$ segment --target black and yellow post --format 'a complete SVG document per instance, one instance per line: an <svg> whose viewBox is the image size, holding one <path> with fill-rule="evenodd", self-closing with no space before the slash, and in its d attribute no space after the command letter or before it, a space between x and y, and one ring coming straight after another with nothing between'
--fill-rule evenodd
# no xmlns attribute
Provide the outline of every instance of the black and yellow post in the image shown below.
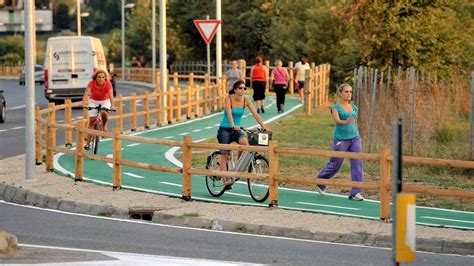
<svg viewBox="0 0 474 266"><path fill-rule="evenodd" d="M403 163L402 159L403 155L403 118L399 118L394 122L393 131L393 145L392 176L393 180L392 199L392 252L392 265L399 265L400 262L407 263L416 261L416 236L415 232L416 222L416 199L414 194L408 194L402 193L402 171Z"/></svg>

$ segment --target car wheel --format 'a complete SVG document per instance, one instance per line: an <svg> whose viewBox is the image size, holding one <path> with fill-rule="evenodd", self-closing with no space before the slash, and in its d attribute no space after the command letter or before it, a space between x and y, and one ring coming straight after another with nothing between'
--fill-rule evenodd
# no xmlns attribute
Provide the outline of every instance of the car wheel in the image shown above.
<svg viewBox="0 0 474 266"><path fill-rule="evenodd" d="M0 109L0 123L4 123L6 119L6 110L5 105L2 105Z"/></svg>

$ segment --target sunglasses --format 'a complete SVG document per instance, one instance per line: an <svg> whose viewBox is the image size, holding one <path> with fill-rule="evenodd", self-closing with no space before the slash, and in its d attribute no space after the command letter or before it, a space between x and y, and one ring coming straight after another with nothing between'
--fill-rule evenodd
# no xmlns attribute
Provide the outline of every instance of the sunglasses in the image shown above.
<svg viewBox="0 0 474 266"><path fill-rule="evenodd" d="M246 90L247 88L243 86L239 87L236 89Z"/></svg>

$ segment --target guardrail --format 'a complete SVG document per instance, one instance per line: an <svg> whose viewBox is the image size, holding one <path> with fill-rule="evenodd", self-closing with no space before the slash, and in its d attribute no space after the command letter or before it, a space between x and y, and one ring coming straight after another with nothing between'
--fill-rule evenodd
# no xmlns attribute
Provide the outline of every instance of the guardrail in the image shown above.
<svg viewBox="0 0 474 266"><path fill-rule="evenodd" d="M146 92L141 95L133 94L125 98L120 95L116 98L117 115L110 115L108 119L115 119L117 125L113 132L98 131L86 128L88 112L84 111L84 119L72 120L72 108L82 106L81 102L72 103L69 99L65 104L59 105L49 104L48 108L41 110L36 106L36 164L42 164L43 151L46 155L45 166L48 171L53 170L53 158L54 152L61 152L75 156L75 180L82 180L84 163L84 158L106 162L113 164L113 185L115 189L121 187L122 166L126 166L158 171L177 173L182 174L183 182L182 195L183 199L190 199L192 195L191 179L193 175L204 175L231 176L249 179L266 179L269 185L270 192L268 203L273 206L278 206L278 182L329 185L342 188L349 188L353 187L379 191L381 204L380 211L380 218L389 222L390 216L391 166L392 156L389 148L383 148L379 154L340 152L334 151L307 149L296 149L279 147L277 141L270 141L270 145L266 147L215 144L198 142L193 142L191 136L184 136L182 142L123 135L123 119L130 119L130 130L137 130L138 117L142 116L143 128L150 128L152 124L150 117L155 115L155 125L160 126L181 121L182 113L185 109L186 119L191 119L222 108L224 99L227 94L226 88L219 83L205 86L187 86L186 91L179 87L164 93L158 92ZM281 155L316 156L379 161L380 167L379 182L359 182L319 179L301 176L286 176L279 174L279 159ZM194 150L210 150L225 149L237 151L256 151L267 154L269 159L269 172L264 174L225 172L194 167L192 162ZM183 167L170 167L145 163L138 161L123 160L121 150L122 140L143 143L183 147ZM85 153L83 147L85 134L97 135L111 138L113 143L113 158ZM446 189L408 184L404 184L403 190L409 192L450 197L459 197L469 199L474 199L474 192L457 189ZM418 157L404 156L403 160L405 164L433 165L474 169L474 162L470 161L449 160ZM77 145L75 150L58 146L56 140L58 130L64 131L66 145L72 145L74 133ZM57 123L56 118L57 111L63 111L65 115L64 123ZM143 101L143 106L141 110L137 110L137 100ZM123 113L125 103L129 104L130 113ZM169 105L165 106L161 105L163 97L167 97ZM150 109L150 101L156 101L156 108Z"/></svg>

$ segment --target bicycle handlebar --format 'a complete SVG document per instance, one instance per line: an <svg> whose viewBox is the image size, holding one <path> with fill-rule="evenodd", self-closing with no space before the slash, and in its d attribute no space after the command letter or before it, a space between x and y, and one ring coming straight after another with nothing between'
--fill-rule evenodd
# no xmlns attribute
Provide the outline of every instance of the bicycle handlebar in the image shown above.
<svg viewBox="0 0 474 266"><path fill-rule="evenodd" d="M246 132L258 132L262 133L266 132L270 132L272 131L267 131L263 128L259 127L255 130L251 130L243 127L240 127L240 129Z"/></svg>
<svg viewBox="0 0 474 266"><path fill-rule="evenodd" d="M104 107L102 107L99 105L100 106L90 107L84 107L84 109L91 110L102 110L108 112L115 112L116 110L109 109Z"/></svg>

